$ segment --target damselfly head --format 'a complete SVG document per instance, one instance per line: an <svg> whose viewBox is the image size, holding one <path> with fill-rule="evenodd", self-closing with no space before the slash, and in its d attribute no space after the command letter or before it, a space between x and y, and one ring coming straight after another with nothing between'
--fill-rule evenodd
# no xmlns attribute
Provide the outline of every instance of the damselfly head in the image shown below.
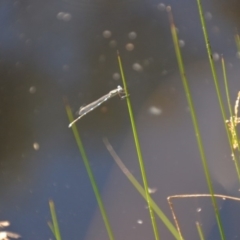
<svg viewBox="0 0 240 240"><path fill-rule="evenodd" d="M120 86L117 86L118 93L121 99L122 99L126 97L127 97L127 95L124 89L119 85Z"/></svg>

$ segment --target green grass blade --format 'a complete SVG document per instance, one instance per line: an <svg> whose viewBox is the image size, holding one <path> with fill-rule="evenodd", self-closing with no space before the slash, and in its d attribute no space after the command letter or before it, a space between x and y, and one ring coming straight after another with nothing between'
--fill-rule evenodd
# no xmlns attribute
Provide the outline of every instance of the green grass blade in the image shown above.
<svg viewBox="0 0 240 240"><path fill-rule="evenodd" d="M196 225L200 239L201 240L205 240L201 225L200 224L199 222L196 222Z"/></svg>
<svg viewBox="0 0 240 240"><path fill-rule="evenodd" d="M152 208L150 202L150 196L148 190L148 184L147 177L146 173L143 159L139 141L137 130L135 122L131 104L128 91L127 85L125 77L121 60L119 53L118 51L118 62L122 80L123 82L125 92L127 96L126 98L127 102L128 110L130 118L132 130L138 158L142 177L148 206L152 224L154 235L156 240L160 240L158 230L155 218L154 213L152 210Z"/></svg>
<svg viewBox="0 0 240 240"><path fill-rule="evenodd" d="M195 133L199 150L205 175L205 176L210 194L211 194L211 198L214 209L215 214L218 225L219 230L221 237L222 240L225 239L222 223L219 212L216 200L214 196L214 191L212 182L210 176L210 174L204 150L202 141L198 124L193 102L187 80L184 66L180 49L179 44L176 28L174 23L172 14L171 9L172 8L168 7L168 11L171 30L175 51L180 73L184 88L188 103L190 110L191 116L193 123Z"/></svg>
<svg viewBox="0 0 240 240"><path fill-rule="evenodd" d="M113 232L111 228L110 223L107 216L106 211L104 207L103 202L101 198L100 193L98 189L97 185L92 172L88 159L85 151L80 137L75 124L72 127L72 128L76 142L80 152L83 159L84 164L88 174L93 190L98 203L103 220L108 234L110 240L114 240L114 237ZM66 105L66 99L65 101L65 105L67 113L69 120L69 122L72 122L74 118L70 107L67 103Z"/></svg>
<svg viewBox="0 0 240 240"><path fill-rule="evenodd" d="M109 142L105 137L103 140L103 141L107 149L113 158L116 163L129 180L142 196L147 202L147 199L144 188L141 185L127 168L117 154ZM181 238L177 230L171 222L158 206L150 196L149 195L149 200L152 208L155 212L156 214L162 221L175 238L175 239L179 240L183 240L183 238Z"/></svg>
<svg viewBox="0 0 240 240"><path fill-rule="evenodd" d="M61 240L61 236L58 224L57 217L55 209L54 203L51 199L49 202L49 203L51 215L53 224L52 225L52 229L50 226L50 228L53 232L56 239L57 240Z"/></svg>
<svg viewBox="0 0 240 240"><path fill-rule="evenodd" d="M221 94L218 80L215 67L214 60L213 62L211 47L207 31L205 20L203 15L203 11L202 7L201 0L197 0L198 7L201 23L202 28L205 42L209 60L210 65L213 78L218 99L224 124L228 139L230 147L231 149L232 144L231 137L226 124L225 122L227 119L225 111ZM238 177L239 182L240 180L240 169L239 162L237 161L235 161L235 165ZM220 235L223 237L223 234Z"/></svg>

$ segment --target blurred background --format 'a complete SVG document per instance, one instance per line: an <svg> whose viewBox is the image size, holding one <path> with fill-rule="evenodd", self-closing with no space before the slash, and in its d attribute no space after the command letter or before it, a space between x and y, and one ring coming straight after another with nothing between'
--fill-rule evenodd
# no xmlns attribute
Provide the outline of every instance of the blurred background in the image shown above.
<svg viewBox="0 0 240 240"><path fill-rule="evenodd" d="M108 238L86 171L67 118L63 97L67 98L72 110L76 117L80 106L90 103L122 84L117 60L116 51L120 51L131 98L150 187L154 190L152 196L163 211L172 219L166 198L171 195L180 194L206 193L208 192L185 95L179 74L165 6L171 5L180 40L180 44L198 118L212 179L216 193L239 196L239 186L226 136L208 61L196 1L184 0L168 0L164 2L153 0L40 0L1 0L0 5L0 122L1 135L0 154L0 220L9 220L12 224L9 230L21 234L24 239L54 239L47 224L50 214L48 203L51 198L55 203L63 239L83 239L100 240ZM123 161L136 178L141 182L141 178L132 135L126 101L115 97L81 119L77 125L110 220L116 239L153 239L152 229L146 203L116 165L103 144L102 138L107 137ZM234 40L239 24L239 2L231 0L213 1L203 0L204 13L220 81L223 87L220 57L224 54L228 73L232 104L234 105L239 89L239 56ZM185 239L197 239L195 221L201 221L207 239L220 239L209 199L174 200L181 228ZM240 239L238 223L239 219L239 204L227 200L219 202L227 239ZM159 226L161 239L174 239L159 219Z"/></svg>

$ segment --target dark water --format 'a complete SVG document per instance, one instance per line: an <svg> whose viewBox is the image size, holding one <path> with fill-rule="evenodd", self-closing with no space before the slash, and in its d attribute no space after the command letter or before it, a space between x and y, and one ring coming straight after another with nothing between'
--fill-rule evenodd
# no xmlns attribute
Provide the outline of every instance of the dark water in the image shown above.
<svg viewBox="0 0 240 240"><path fill-rule="evenodd" d="M171 215L166 199L169 195L188 193L204 193L208 192L184 92L179 75L169 27L168 18L163 6L171 5L178 30L185 62L214 187L217 193L239 196L239 186L228 146L206 53L196 2L188 0L159 2L154 0L150 1L123 0L107 1L94 0L88 1L67 0L33 1L22 0L14 1L1 0L0 5L0 97L1 130L0 159L0 220L9 220L12 224L9 230L21 234L24 239L54 239L47 225L50 215L48 205L49 198L55 201L61 231L63 239L108 239L88 177L71 130L67 128L68 122L62 98L66 96L73 111L78 111L79 107L95 100L121 84L116 55L116 49L120 51L123 62L138 128L150 186L158 190L152 196L171 220ZM149 239L153 237L146 204L115 164L105 148L102 139L106 135L127 166L139 180L141 179L137 162L125 100L121 101L116 97L82 119L77 124L110 219L116 239ZM221 75L219 56L224 54L229 75L232 104L235 100L239 89L239 60L236 56L234 37L238 24L237 3L230 1L203 1L203 5L210 37L219 75ZM206 239L220 239L211 206L210 200L189 199L187 200L175 200L177 212L183 233L186 239L198 239L194 222L199 221L203 223ZM219 202L227 239L240 239L238 223L238 203L226 200ZM159 220L160 234L163 240L173 238ZM155 115L150 110L154 107L161 111ZM134 47L132 51L125 49ZM137 34L135 39L130 38Z"/></svg>

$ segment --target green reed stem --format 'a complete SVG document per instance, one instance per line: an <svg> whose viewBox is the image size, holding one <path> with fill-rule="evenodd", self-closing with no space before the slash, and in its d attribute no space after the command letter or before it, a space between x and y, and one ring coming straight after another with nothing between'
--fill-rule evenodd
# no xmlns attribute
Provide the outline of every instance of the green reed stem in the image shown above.
<svg viewBox="0 0 240 240"><path fill-rule="evenodd" d="M61 236L58 223L57 218L56 212L55 209L54 203L51 199L49 202L49 203L52 220L52 223L50 228L54 234L54 235L56 239L57 240L61 240Z"/></svg>
<svg viewBox="0 0 240 240"><path fill-rule="evenodd" d="M239 55L240 51L240 41L239 34L236 34L235 37L235 42L237 47L238 53Z"/></svg>
<svg viewBox="0 0 240 240"><path fill-rule="evenodd" d="M113 158L116 163L129 180L142 196L147 202L147 199L144 188L141 185L137 180L127 168L117 154L109 142L108 139L104 138L103 141L107 149ZM175 239L179 240L183 240L179 234L177 230L171 222L163 212L154 201L149 195L149 197L150 205L155 212L156 214L162 221L175 238Z"/></svg>
<svg viewBox="0 0 240 240"><path fill-rule="evenodd" d="M56 239L57 239L54 228L52 222L48 221L48 225L53 234Z"/></svg>
<svg viewBox="0 0 240 240"><path fill-rule="evenodd" d="M233 116L231 103L230 100L229 90L228 86L228 82L225 63L223 56L221 59L223 74L225 88L226 92L227 100L229 111L231 117Z"/></svg>
<svg viewBox="0 0 240 240"><path fill-rule="evenodd" d="M200 239L201 240L205 240L201 225L200 224L199 222L196 222L196 225Z"/></svg>
<svg viewBox="0 0 240 240"><path fill-rule="evenodd" d="M135 122L131 104L128 91L127 85L125 77L121 60L119 53L118 51L118 62L122 80L123 82L125 92L127 96L126 98L127 102L128 110L130 118L132 128L134 139L135 144L138 158L141 172L144 186L147 202L151 219L154 235L156 240L160 240L158 230L155 218L154 213L152 210L152 208L150 202L150 196L148 190L149 189L148 184L145 168L140 146L137 130Z"/></svg>
<svg viewBox="0 0 240 240"><path fill-rule="evenodd" d="M204 37L207 51L210 65L212 74L219 103L221 111L224 124L228 139L230 147L232 146L232 143L229 131L225 122L227 118L226 115L225 111L221 94L217 76L214 62L212 56L212 52L210 43L207 31L205 20L203 14L202 6L201 4L201 0L197 0L201 23ZM238 178L240 182L240 167L238 161L234 161L236 162L235 164L238 177Z"/></svg>
<svg viewBox="0 0 240 240"><path fill-rule="evenodd" d="M179 42L176 29L173 18L172 12L170 7L168 7L168 12L171 30L177 60L181 77L183 84L188 103L190 110L191 116L193 123L194 128L200 154L203 167L209 191L211 195L211 198L215 213L215 214L219 229L222 240L225 239L223 228L216 200L214 196L214 191L212 182L210 176L210 174L205 154L201 137L197 119L193 102L187 80L183 61L179 45Z"/></svg>
<svg viewBox="0 0 240 240"><path fill-rule="evenodd" d="M80 152L83 159L84 164L88 174L93 190L98 203L103 220L105 224L106 229L110 240L114 240L114 236L104 207L103 202L101 198L100 193L99 191L90 166L87 156L80 137L75 124L72 127L72 128L76 142ZM72 122L74 118L70 107L65 101L65 105L67 113L69 120L69 122Z"/></svg>
<svg viewBox="0 0 240 240"><path fill-rule="evenodd" d="M234 122L233 117L232 107L231 104L230 97L228 85L228 82L226 70L224 58L223 57L221 58L223 74L225 88L227 99L229 112L230 114L230 120L232 119ZM239 168L239 164L236 158L236 156L233 147L233 143L237 143L237 148L239 152L240 150L238 135L236 129L235 124L233 124L232 142L231 147L232 156L234 160L235 166L236 169L239 176L240 176Z"/></svg>

